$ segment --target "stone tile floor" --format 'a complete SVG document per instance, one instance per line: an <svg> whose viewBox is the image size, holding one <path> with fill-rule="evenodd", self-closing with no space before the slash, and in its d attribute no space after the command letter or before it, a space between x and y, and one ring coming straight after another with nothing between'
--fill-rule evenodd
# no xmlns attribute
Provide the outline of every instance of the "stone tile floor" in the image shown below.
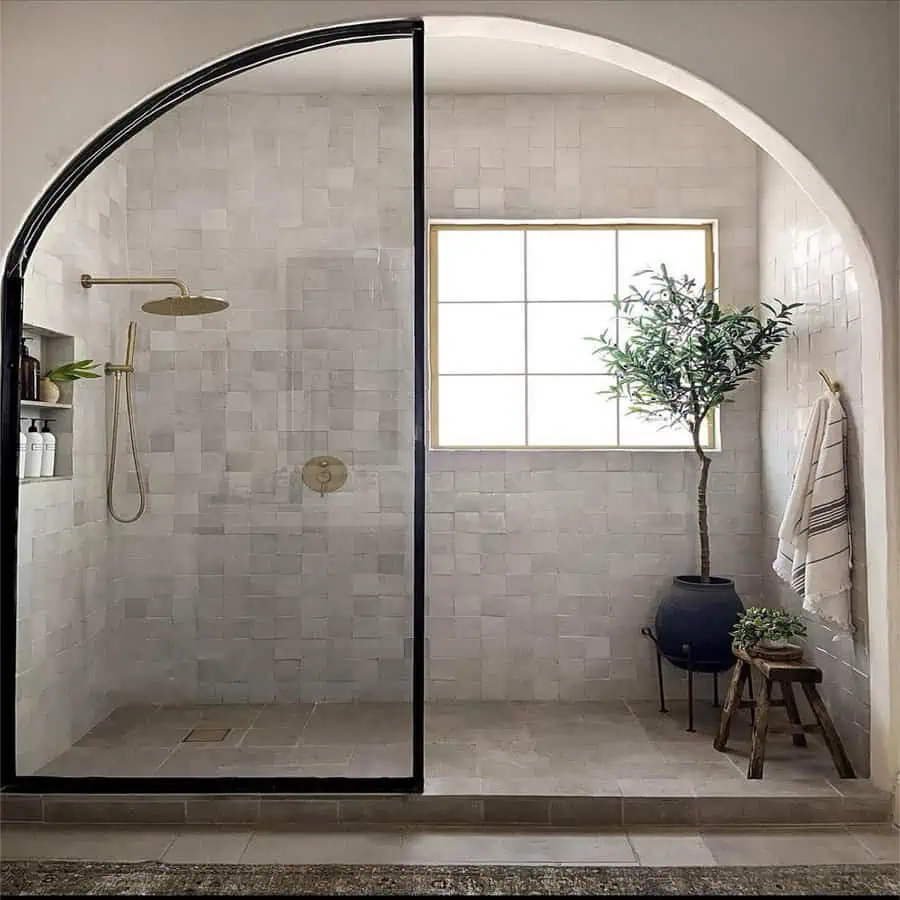
<svg viewBox="0 0 900 900"><path fill-rule="evenodd" d="M786 792L800 796L832 796L866 784L840 781L822 742L812 735L807 749L793 747L788 733L770 733L763 782L745 780L750 731L746 714L735 718L728 753L718 753L711 745L719 714L706 700L696 703L696 733L687 733L685 703L671 702L669 715L659 714L655 701L611 703L462 702L428 704L426 716L426 793L469 794L701 796L725 793ZM411 708L404 704L313 704L120 707L69 749L35 774L67 776L402 776L411 774ZM223 741L183 742L191 730L228 729Z"/></svg>
<svg viewBox="0 0 900 900"><path fill-rule="evenodd" d="M530 828L476 828L321 829L314 832L242 829L235 827L198 827L158 828L30 825L11 825L0 828L0 857L7 859L69 859L119 862L153 860L175 863L367 864L442 864L465 863L630 865L661 866L874 864L900 862L900 832L890 825L688 829L668 828L621 830L570 830Z"/></svg>

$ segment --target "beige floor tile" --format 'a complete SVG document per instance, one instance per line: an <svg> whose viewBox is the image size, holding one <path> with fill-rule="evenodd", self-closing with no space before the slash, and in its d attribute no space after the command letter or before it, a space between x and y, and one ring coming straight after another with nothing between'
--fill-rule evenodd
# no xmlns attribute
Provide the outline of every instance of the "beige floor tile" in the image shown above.
<svg viewBox="0 0 900 900"><path fill-rule="evenodd" d="M363 745L358 745L348 766L347 773L349 777L410 777L412 773L412 759L411 746L407 744L392 744L378 747Z"/></svg>
<svg viewBox="0 0 900 900"><path fill-rule="evenodd" d="M711 744L719 712L698 701L696 733L687 734L685 703L673 700L670 715L660 715L654 702L612 703L436 702L426 708L426 769L429 783L448 793L450 784L465 783L464 794L476 791L570 795L608 794L612 783L619 781L624 793L637 796L681 794L703 796L762 796L833 797L840 789L821 745L802 751L783 738L773 737L763 781L749 783L745 776L749 732L745 722L736 722L730 753L716 753ZM217 704L129 707L117 709L74 747L49 764L47 771L65 775L209 776L220 775L359 775L402 776L408 774L411 743L409 705L361 703ZM231 728L224 741L214 744L178 742L185 729L195 726Z"/></svg>
<svg viewBox="0 0 900 900"><path fill-rule="evenodd" d="M402 863L404 859L400 830L391 832L351 832L339 831L318 833L296 832L289 833L255 832L241 858L241 863L304 864L331 864Z"/></svg>
<svg viewBox="0 0 900 900"><path fill-rule="evenodd" d="M628 837L641 865L652 866L713 866L717 864L711 852L698 832L694 830L662 829L629 832Z"/></svg>
<svg viewBox="0 0 900 900"><path fill-rule="evenodd" d="M13 827L3 829L0 845L0 855L7 859L76 859L102 861L143 861L160 859L175 839L176 833L173 829L101 828L84 826L60 828L49 826L38 826L33 828Z"/></svg>
<svg viewBox="0 0 900 900"><path fill-rule="evenodd" d="M250 840L253 833L248 829L210 829L206 828L180 832L163 855L163 861L173 863L238 863Z"/></svg>
<svg viewBox="0 0 900 900"><path fill-rule="evenodd" d="M637 861L625 835L615 833L587 834L583 832L553 833L528 831L504 832L481 830L417 831L404 835L403 843L407 861L417 863L518 863L603 864L632 865Z"/></svg>
<svg viewBox="0 0 900 900"><path fill-rule="evenodd" d="M872 825L848 826L848 831L868 852L877 862L890 863L900 863L900 830L889 824L880 826Z"/></svg>
<svg viewBox="0 0 900 900"><path fill-rule="evenodd" d="M425 794L470 795L479 795L482 791L482 779L478 776L452 776L446 777L426 775Z"/></svg>
<svg viewBox="0 0 900 900"><path fill-rule="evenodd" d="M274 704L264 707L254 721L254 727L260 728L279 727L296 727L301 730L312 714L314 707L313 703L294 703L290 704Z"/></svg>
<svg viewBox="0 0 900 900"><path fill-rule="evenodd" d="M191 726L182 726L160 725L152 723L141 725L129 731L121 740L123 746L142 748L165 748L172 749L179 745L191 730Z"/></svg>
<svg viewBox="0 0 900 900"><path fill-rule="evenodd" d="M184 726L188 728L198 724L205 708L201 706L181 705L156 707L149 721L157 725L172 726Z"/></svg>
<svg viewBox="0 0 900 900"><path fill-rule="evenodd" d="M356 753L362 755L366 750L352 744L341 744L337 743L317 745L301 743L298 747L287 749L278 754L278 761L288 763L293 766L316 765L340 765L345 766L350 763Z"/></svg>
<svg viewBox="0 0 900 900"><path fill-rule="evenodd" d="M278 727L259 727L255 726L246 731L241 742L241 746L252 747L283 747L288 748L296 746L300 738L300 728Z"/></svg>
<svg viewBox="0 0 900 900"><path fill-rule="evenodd" d="M264 708L263 704L215 704L201 708L200 727L207 727L250 728Z"/></svg>
<svg viewBox="0 0 900 900"><path fill-rule="evenodd" d="M823 797L836 798L840 795L824 778L796 778L790 779L766 777L758 780L750 780L742 773L735 773L734 777L724 777L717 775L710 777L696 777L691 780L696 795L707 797L730 796L743 796L808 797Z"/></svg>
<svg viewBox="0 0 900 900"><path fill-rule="evenodd" d="M171 753L168 748L156 749L137 748L123 743L114 746L89 748L83 747L70 749L42 768L37 774L73 777L88 775L115 777L141 777L154 775Z"/></svg>
<svg viewBox="0 0 900 900"><path fill-rule="evenodd" d="M632 797L658 797L662 796L689 797L693 795L693 782L687 778L623 778L617 780L618 787L623 796Z"/></svg>
<svg viewBox="0 0 900 900"><path fill-rule="evenodd" d="M855 841L843 826L828 827L735 829L705 830L701 832L706 845L719 865L794 865L857 864L872 862L872 857L859 842Z"/></svg>

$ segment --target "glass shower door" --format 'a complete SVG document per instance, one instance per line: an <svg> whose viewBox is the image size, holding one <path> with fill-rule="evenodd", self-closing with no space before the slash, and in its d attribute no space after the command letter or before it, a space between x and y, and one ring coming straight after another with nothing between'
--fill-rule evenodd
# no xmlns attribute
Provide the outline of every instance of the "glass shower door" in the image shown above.
<svg viewBox="0 0 900 900"><path fill-rule="evenodd" d="M65 672L35 657L34 641L18 646L18 665L46 709L62 709L74 683L90 694L72 720L42 728L33 703L20 703L16 741L20 775L140 781L149 790L215 790L215 779L229 778L229 789L310 791L413 790L421 787L424 641L424 249L422 23L401 23L393 35L321 47L250 69L186 100L157 118L101 167L122 189L121 257L97 262L97 272L129 265L147 274L175 277L230 304L214 314L168 318L142 312L147 289L90 294L113 347L92 354L116 360L125 323L138 321L134 390L138 449L147 480L146 513L131 525L104 519L100 458L78 461L79 436L74 434L74 522L91 514L90 547L81 548L92 567L76 601L91 594L91 644L67 654ZM57 570L52 584L37 583L36 558L19 554L20 613L72 584ZM117 507L136 509L137 488L125 446L118 457ZM92 193L59 215L94 216ZM55 623L69 635L66 603L55 602ZM26 505L20 522L31 529L34 517ZM414 44L418 74L414 99Z"/></svg>

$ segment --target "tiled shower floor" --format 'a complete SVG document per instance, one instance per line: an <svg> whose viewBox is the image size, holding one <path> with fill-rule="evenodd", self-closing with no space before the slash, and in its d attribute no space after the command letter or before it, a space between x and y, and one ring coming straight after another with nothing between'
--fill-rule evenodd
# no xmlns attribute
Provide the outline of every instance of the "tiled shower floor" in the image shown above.
<svg viewBox="0 0 900 900"><path fill-rule="evenodd" d="M793 747L788 734L769 734L764 782L748 783L745 778L750 729L745 716L736 717L728 754L715 751L711 744L719 713L706 702L697 702L697 733L687 733L684 704L673 703L671 713L662 716L652 702L591 703L460 702L428 704L426 719L426 792L448 794L606 795L611 793L689 795L725 792L743 793L754 787L798 795L834 796L845 783L838 780L824 746L812 735L807 749ZM122 707L36 774L71 776L402 776L410 774L410 708L403 704L309 704ZM214 740L184 742L193 728L195 736Z"/></svg>

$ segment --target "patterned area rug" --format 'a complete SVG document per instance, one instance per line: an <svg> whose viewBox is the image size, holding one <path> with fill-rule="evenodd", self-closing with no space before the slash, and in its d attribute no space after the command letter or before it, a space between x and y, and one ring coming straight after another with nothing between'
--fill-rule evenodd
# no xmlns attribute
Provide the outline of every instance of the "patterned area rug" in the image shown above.
<svg viewBox="0 0 900 900"><path fill-rule="evenodd" d="M10 861L0 863L0 891L4 896L45 895L427 895L793 895L897 895L900 891L900 868L890 865L842 866L665 868L635 867L528 866L324 865L305 866L220 864L110 863L59 861Z"/></svg>

